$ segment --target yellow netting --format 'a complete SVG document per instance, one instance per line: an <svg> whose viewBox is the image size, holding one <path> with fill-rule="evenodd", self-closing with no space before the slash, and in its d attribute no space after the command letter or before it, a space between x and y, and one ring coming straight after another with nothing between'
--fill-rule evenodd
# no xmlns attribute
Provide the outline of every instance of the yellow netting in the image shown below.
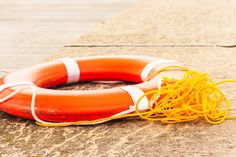
<svg viewBox="0 0 236 157"><path fill-rule="evenodd" d="M136 111L133 113L120 116L110 117L100 119L91 121L83 121L54 124L43 124L36 122L38 125L47 126L66 126L73 125L92 124L100 122L105 121L122 118L131 117L136 117L138 116L142 119L154 121L159 121L163 123L177 123L191 121L195 120L199 118L203 118L209 123L213 124L217 124L222 123L225 119L232 118L236 118L236 116L229 116L230 103L224 94L219 88L218 86L224 83L229 82L236 82L236 80L224 80L220 82L215 82L205 73L201 73L181 67L177 66L169 66L155 72L147 78L146 82L147 81L158 75L160 73L164 71L186 71L182 79L178 79L163 77L163 84L161 89L148 91L140 98L136 106ZM149 97L149 109L145 112L139 112L139 101L145 96Z"/></svg>

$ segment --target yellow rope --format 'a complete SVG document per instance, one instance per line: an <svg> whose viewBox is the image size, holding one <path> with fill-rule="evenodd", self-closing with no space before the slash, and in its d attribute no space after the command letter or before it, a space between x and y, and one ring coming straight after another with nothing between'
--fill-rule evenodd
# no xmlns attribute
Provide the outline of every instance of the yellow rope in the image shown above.
<svg viewBox="0 0 236 157"><path fill-rule="evenodd" d="M178 66L169 66L155 72L145 80L148 81L160 73L164 71L185 71L183 78L178 80L173 78L163 77L163 84L161 89L148 91L144 95L140 97L136 106L136 111L133 113L119 116L102 118L97 120L85 121L70 122L61 124L43 124L36 122L38 125L45 126L68 126L73 125L92 124L100 122L123 118L132 117L139 117L142 119L153 121L159 121L163 123L177 123L191 121L201 118L204 118L208 123L213 124L218 124L222 123L226 119L235 119L236 116L229 116L230 103L222 91L217 87L224 83L236 83L236 80L225 80L215 83L205 72L204 74ZM145 112L139 112L139 104L141 100L145 96L149 97L149 109Z"/></svg>

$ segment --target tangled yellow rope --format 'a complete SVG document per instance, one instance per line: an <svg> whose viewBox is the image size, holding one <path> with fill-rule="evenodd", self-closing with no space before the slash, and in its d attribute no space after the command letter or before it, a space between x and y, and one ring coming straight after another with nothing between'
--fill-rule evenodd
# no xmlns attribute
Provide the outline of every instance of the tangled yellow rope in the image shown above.
<svg viewBox="0 0 236 157"><path fill-rule="evenodd" d="M171 68L177 68L186 71L184 75L183 79L179 80L167 78L168 77L164 78L164 86L160 89L147 92L143 97L146 96L151 95L149 102L154 102L153 108L149 107L149 111L142 113L141 114L136 107L136 113L143 119L155 121L160 121L164 123L177 123L189 121L192 121L199 118L204 117L206 121L212 124L218 124L222 122L227 118L235 118L233 117L229 117L228 115L230 104L228 100L224 94L218 87L218 85L228 82L236 82L236 80L226 80L216 83L206 74L202 74L198 72L190 70L180 67L167 67L163 69L154 73L153 75L158 75L161 71L170 70L174 70ZM163 96L160 100L156 100L159 94ZM142 99L141 97L139 101Z"/></svg>
<svg viewBox="0 0 236 157"><path fill-rule="evenodd" d="M72 122L57 124L43 124L36 122L38 125L45 126L66 126L73 125L92 124L115 119L130 117L136 117L138 116L142 119L154 121L159 121L163 123L177 123L191 121L201 118L203 118L209 123L213 124L217 124L222 123L225 119L232 118L236 118L236 116L229 116L230 103L224 94L219 88L218 86L224 83L229 82L236 82L236 80L226 80L215 83L205 72L204 74L178 66L170 66L162 69L153 73L152 75L148 77L146 81L148 81L160 73L164 71L185 71L183 78L178 80L173 78L163 77L163 85L161 89L149 91L139 98L138 102L136 106L136 110L134 113L118 116L113 117L109 117L91 121L84 121ZM139 103L144 96L146 96L151 99L149 99L149 109L145 112L139 112Z"/></svg>

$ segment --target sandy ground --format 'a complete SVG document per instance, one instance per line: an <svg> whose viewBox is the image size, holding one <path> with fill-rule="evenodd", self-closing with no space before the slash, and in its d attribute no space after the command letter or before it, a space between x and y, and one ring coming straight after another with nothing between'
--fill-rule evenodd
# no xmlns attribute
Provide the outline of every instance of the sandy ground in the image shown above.
<svg viewBox="0 0 236 157"><path fill-rule="evenodd" d="M174 59L184 63L186 66L208 73L216 80L236 78L236 48L233 46L236 42L236 23L234 20L236 17L235 1L230 1L196 0L176 2L169 0L141 0L129 9L97 26L93 31L66 45L61 51L49 59L68 56L75 57L94 55L127 54L138 55L146 55L170 59ZM13 118L5 114L1 116L2 125L0 128L4 134L1 138L1 142L0 146L3 154L32 154L36 156L63 156L171 156L212 156L216 157L229 156L236 156L236 133L235 120L228 120L219 125L211 125L202 120L192 122L173 125L167 125L156 122L151 122L139 120L120 120L99 125L82 127L50 128L45 128L36 126L31 122L25 120ZM236 114L236 104L235 85L226 85L221 88L226 93L232 104L231 113ZM82 89L86 88L103 88L104 85L85 84L76 86L70 88Z"/></svg>

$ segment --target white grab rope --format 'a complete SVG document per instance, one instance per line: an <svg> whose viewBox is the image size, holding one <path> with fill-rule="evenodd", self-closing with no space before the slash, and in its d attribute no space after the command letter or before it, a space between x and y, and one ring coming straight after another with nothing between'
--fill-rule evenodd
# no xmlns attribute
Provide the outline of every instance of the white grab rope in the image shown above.
<svg viewBox="0 0 236 157"><path fill-rule="evenodd" d="M33 83L29 82L22 82L20 83L12 83L4 84L0 86L0 93L5 90L11 87L22 86L35 86ZM27 89L30 87L23 87L19 89L18 89L15 91L4 97L0 99L0 103L1 103L9 99L21 91L25 89Z"/></svg>
<svg viewBox="0 0 236 157"><path fill-rule="evenodd" d="M49 122L42 120L36 115L35 109L36 95L37 97L36 85L30 82L21 82L17 83L12 83L4 84L0 86L0 93L7 89L12 87L23 86L23 87L18 89L14 91L8 95L2 98L0 98L0 104L8 100L14 96L19 93L23 90L27 89L31 89L32 91L32 95L30 107L32 116L36 122L37 121L39 123L48 125L52 124L69 124L72 122ZM79 125L84 125L97 124L105 122L106 121L99 121L101 122L91 123L86 123L76 124Z"/></svg>
<svg viewBox="0 0 236 157"><path fill-rule="evenodd" d="M38 118L35 112L35 108L36 92L36 85L32 84L34 83L28 82L21 82L17 83L12 83L4 84L0 86L0 93L5 90L12 87L23 86L25 86L14 91L8 95L0 99L0 103L1 103L8 100L23 90L27 89L31 89L32 91L31 108L31 113L34 119L39 122L44 122Z"/></svg>
<svg viewBox="0 0 236 157"><path fill-rule="evenodd" d="M37 93L36 89L37 89L35 84L34 84L30 82L20 82L18 83L12 83L4 84L0 86L0 93L5 90L12 87L23 86L23 87L18 89L6 96L0 99L0 104L8 100L23 90L27 89L31 89L32 91L32 95L30 109L31 107L31 113L35 121L36 121L43 124L67 124L67 122L63 123L65 122L60 123L48 122L42 120L36 115L35 110L35 105Z"/></svg>

